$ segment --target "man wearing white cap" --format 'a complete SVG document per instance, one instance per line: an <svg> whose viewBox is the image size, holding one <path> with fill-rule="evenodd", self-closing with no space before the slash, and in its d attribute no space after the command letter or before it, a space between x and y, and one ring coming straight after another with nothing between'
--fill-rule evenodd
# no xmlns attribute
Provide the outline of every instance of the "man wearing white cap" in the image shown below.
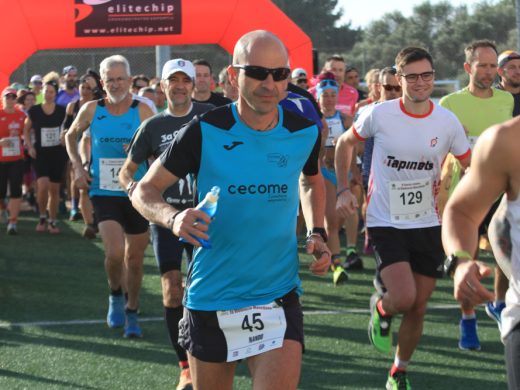
<svg viewBox="0 0 520 390"><path fill-rule="evenodd" d="M128 191L129 198L137 183L133 180L134 174L142 162L156 160L169 145L179 130L196 116L201 115L215 107L210 104L193 102L191 97L194 85L195 71L193 64L189 61L180 58L171 60L165 63L162 73L161 87L167 98L168 108L164 111L143 122L134 136L130 144L127 158L120 172L119 177L121 183ZM191 378L186 351L178 344L179 322L183 314L182 298L183 292L181 269L183 251L186 250L189 261L194 247L190 244L184 243L168 229L153 223L150 226L154 251L161 275L161 282L163 289L163 302L165 319L170 339L178 357L181 373L177 390L191 389ZM189 174L170 187L163 193L163 197L166 202L179 210L184 210L193 206L193 180Z"/></svg>
<svg viewBox="0 0 520 390"><path fill-rule="evenodd" d="M36 104L41 104L43 101L43 95L42 91L43 81L42 76L38 74L36 74L31 77L29 86L31 90L35 95L36 100Z"/></svg>
<svg viewBox="0 0 520 390"><path fill-rule="evenodd" d="M297 68L292 71L291 78L291 83L300 87L304 89L308 89L308 76L306 71L302 68Z"/></svg>
<svg viewBox="0 0 520 390"><path fill-rule="evenodd" d="M510 50L506 50L499 55L498 60L498 73L500 77L500 83L495 87L498 89L504 90L511 93L513 95L514 101L513 117L520 115L520 55L518 52Z"/></svg>

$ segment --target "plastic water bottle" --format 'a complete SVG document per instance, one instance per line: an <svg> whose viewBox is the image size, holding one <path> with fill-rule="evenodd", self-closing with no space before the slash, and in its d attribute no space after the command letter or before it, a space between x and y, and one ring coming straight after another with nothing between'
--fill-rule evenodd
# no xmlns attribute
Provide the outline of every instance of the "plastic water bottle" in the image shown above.
<svg viewBox="0 0 520 390"><path fill-rule="evenodd" d="M211 191L207 193L205 197L196 207L196 209L203 211L211 218L213 218L217 210L217 204L219 196L220 191L220 187L214 186ZM211 242L209 240L205 240L198 237L192 236L194 238L200 243L203 248L208 249L212 248ZM186 242L186 240L181 237L179 241ZM200 219L196 221L199 223L204 223Z"/></svg>

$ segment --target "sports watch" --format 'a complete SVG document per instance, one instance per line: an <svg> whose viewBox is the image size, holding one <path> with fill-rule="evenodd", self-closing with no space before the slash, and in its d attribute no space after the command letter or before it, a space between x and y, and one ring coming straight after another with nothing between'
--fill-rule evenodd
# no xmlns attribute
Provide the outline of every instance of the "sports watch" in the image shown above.
<svg viewBox="0 0 520 390"><path fill-rule="evenodd" d="M308 232L307 237L308 238L312 235L320 235L324 242L326 242L328 241L328 237L325 228L321 227L314 227Z"/></svg>
<svg viewBox="0 0 520 390"><path fill-rule="evenodd" d="M473 258L472 257L468 252L462 250L458 250L453 253L446 258L444 262L443 268L444 272L444 276L449 276L453 278L454 273L459 262L460 258L469 260Z"/></svg>

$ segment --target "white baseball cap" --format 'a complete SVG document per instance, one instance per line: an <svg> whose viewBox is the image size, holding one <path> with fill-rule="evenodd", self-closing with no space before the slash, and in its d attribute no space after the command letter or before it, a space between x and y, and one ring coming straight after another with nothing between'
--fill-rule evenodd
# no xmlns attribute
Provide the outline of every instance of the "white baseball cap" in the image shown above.
<svg viewBox="0 0 520 390"><path fill-rule="evenodd" d="M302 68L297 68L292 71L292 78L307 78L307 72Z"/></svg>
<svg viewBox="0 0 520 390"><path fill-rule="evenodd" d="M182 72L184 73L193 80L195 79L195 70L194 65L189 61L181 58L173 59L166 62L163 67L162 74L162 79L167 79L173 74L178 72Z"/></svg>
<svg viewBox="0 0 520 390"><path fill-rule="evenodd" d="M38 82L42 82L42 76L38 74L33 75L30 79L30 83Z"/></svg>

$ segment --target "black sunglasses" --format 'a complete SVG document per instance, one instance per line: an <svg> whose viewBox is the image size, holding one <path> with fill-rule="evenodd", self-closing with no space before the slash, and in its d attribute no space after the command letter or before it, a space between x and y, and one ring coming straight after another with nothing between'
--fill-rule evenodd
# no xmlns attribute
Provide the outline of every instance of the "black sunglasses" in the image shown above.
<svg viewBox="0 0 520 390"><path fill-rule="evenodd" d="M266 79L270 73L275 81L280 81L285 80L289 77L291 72L289 68L282 67L280 68L266 68L261 66L247 65L240 65L236 64L238 65L233 65L233 67L244 70L246 76L254 79L262 81Z"/></svg>
<svg viewBox="0 0 520 390"><path fill-rule="evenodd" d="M17 97L17 95L16 94L8 93L9 94L5 94L4 97L7 99L16 99Z"/></svg>
<svg viewBox="0 0 520 390"><path fill-rule="evenodd" d="M401 90L401 86L397 85L382 85L383 87L386 91L390 91L394 90L396 92L400 92Z"/></svg>

